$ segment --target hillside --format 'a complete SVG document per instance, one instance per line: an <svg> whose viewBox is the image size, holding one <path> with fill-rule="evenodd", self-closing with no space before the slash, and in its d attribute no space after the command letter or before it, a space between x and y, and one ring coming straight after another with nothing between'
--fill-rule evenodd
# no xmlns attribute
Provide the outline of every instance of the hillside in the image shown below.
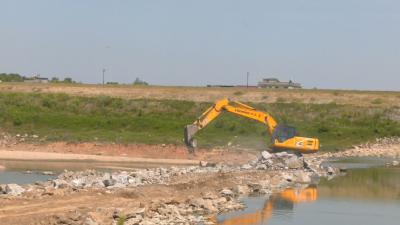
<svg viewBox="0 0 400 225"><path fill-rule="evenodd" d="M69 84L52 84L18 83L0 83L0 92L48 93L62 93L80 96L95 96L104 95L112 97L118 97L126 99L141 99L145 98L154 99L182 100L198 102L211 102L224 97L228 97L245 102L262 103L291 102L317 104L326 104L333 103L341 105L392 107L400 107L400 92L374 91L329 90L299 89L286 90L274 89L242 88L218 88L196 87L139 86L127 85L107 85Z"/></svg>
<svg viewBox="0 0 400 225"><path fill-rule="evenodd" d="M292 90L277 90L205 88L141 87L116 86L106 87L91 85L51 85L1 84L0 101L0 124L3 131L13 134L35 134L40 136L42 142L52 142L57 141L80 142L133 143L183 145L182 132L184 125L191 123L215 100L224 96L229 96L247 103L261 110L270 112L278 121L296 126L301 135L321 138L322 150L337 150L368 141L373 141L376 137L400 136L400 113L398 101L392 104L400 94L395 92L371 92ZM199 133L198 140L200 147L209 148L217 147L245 149L264 149L270 139L264 126L246 119L226 114L219 118ZM353 98L369 98L364 101L353 100ZM290 101L291 98L282 96L296 96L295 101ZM267 96L264 100L260 99L263 95ZM329 95L333 100L327 101Z"/></svg>

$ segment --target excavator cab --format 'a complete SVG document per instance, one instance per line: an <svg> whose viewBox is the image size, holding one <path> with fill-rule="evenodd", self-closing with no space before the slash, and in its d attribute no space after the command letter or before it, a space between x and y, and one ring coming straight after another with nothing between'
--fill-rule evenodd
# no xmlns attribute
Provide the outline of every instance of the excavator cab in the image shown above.
<svg viewBox="0 0 400 225"><path fill-rule="evenodd" d="M279 142L283 142L287 140L296 136L297 135L296 128L294 127L282 124L279 124L275 129L272 135L272 140L275 140L276 138ZM271 141L273 142L275 141Z"/></svg>
<svg viewBox="0 0 400 225"><path fill-rule="evenodd" d="M319 140L315 138L299 137L295 127L290 126L283 124L278 124L275 128L271 136L271 145L272 151L287 151L297 153L312 153L318 151L319 147Z"/></svg>

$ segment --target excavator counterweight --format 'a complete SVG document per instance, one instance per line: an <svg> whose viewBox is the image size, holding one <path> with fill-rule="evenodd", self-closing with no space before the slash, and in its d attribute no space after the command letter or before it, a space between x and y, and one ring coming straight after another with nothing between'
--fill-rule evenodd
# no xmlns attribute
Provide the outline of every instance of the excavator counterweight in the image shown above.
<svg viewBox="0 0 400 225"><path fill-rule="evenodd" d="M303 153L312 153L318 151L319 147L319 140L315 138L301 137L297 136L296 128L282 124L278 124L272 116L265 112L259 111L252 107L239 102L232 102L227 99L223 99L216 102L213 106L208 109L192 124L185 126L184 131L184 139L186 144L192 153L197 146L197 143L194 137L197 132L202 129L221 114L223 111L230 113L257 121L266 125L268 131L271 136L271 146L272 150L288 150Z"/></svg>

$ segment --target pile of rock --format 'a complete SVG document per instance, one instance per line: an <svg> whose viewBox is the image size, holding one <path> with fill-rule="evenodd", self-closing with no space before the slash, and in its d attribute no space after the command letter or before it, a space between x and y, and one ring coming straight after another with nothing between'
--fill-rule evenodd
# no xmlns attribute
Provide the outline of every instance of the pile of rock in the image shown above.
<svg viewBox="0 0 400 225"><path fill-rule="evenodd" d="M34 135L22 134L24 135L19 134L13 135L3 132L0 135L0 147L10 147L18 144L19 143L25 142L28 140L35 140L39 138L39 136L38 135Z"/></svg>
<svg viewBox="0 0 400 225"><path fill-rule="evenodd" d="M158 168L154 169L142 169L130 172L126 171L110 172L101 172L94 170L88 170L77 172L68 171L61 174L55 179L51 181L54 188L65 188L70 187L78 189L89 188L110 188L133 187L147 184L151 184L155 183L162 184L166 182L170 176L170 171L165 168Z"/></svg>
<svg viewBox="0 0 400 225"><path fill-rule="evenodd" d="M301 169L305 168L306 165L303 157L299 155L287 153L287 152L270 153L266 151L263 151L258 159L252 161L248 164L243 165L241 168L244 169L248 169L269 170L273 170L294 169Z"/></svg>
<svg viewBox="0 0 400 225"><path fill-rule="evenodd" d="M133 224L140 224L144 225L149 224L215 224L208 220L207 215L219 213L234 210L243 209L244 205L234 198L234 193L228 189L222 189L219 195L217 195L210 193L205 193L201 198L187 199L182 202L171 200L160 202L154 202L148 207L121 210L117 209L114 213L114 224L117 224L121 220L125 220L124 224L130 225Z"/></svg>
<svg viewBox="0 0 400 225"><path fill-rule="evenodd" d="M235 168L219 164L211 167L194 166L188 167L178 167L139 169L132 171L126 171L104 172L93 170L77 171L79 172L66 171L58 176L57 178L49 182L44 183L43 186L51 186L57 189L60 188L68 188L68 187L76 189L93 188L106 188L110 189L114 188L133 187L150 184L164 184L168 182L170 178L186 174L197 173L229 172L234 170Z"/></svg>

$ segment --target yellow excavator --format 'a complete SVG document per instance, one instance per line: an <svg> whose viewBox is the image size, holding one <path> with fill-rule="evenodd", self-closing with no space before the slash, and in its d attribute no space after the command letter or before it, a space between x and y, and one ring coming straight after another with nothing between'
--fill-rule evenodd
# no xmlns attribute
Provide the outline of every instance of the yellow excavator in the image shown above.
<svg viewBox="0 0 400 225"><path fill-rule="evenodd" d="M282 124L278 124L272 116L265 112L259 111L252 107L236 101L231 101L226 98L216 102L215 104L208 109L192 124L185 126L184 133L184 140L190 151L194 151L197 146L196 140L194 136L197 132L205 127L223 112L233 113L235 115L242 116L262 123L266 125L268 131L271 136L271 144L270 148L274 151L293 151L297 153L313 153L318 151L319 147L319 140L316 138L301 137L297 136L296 129L293 127Z"/></svg>

